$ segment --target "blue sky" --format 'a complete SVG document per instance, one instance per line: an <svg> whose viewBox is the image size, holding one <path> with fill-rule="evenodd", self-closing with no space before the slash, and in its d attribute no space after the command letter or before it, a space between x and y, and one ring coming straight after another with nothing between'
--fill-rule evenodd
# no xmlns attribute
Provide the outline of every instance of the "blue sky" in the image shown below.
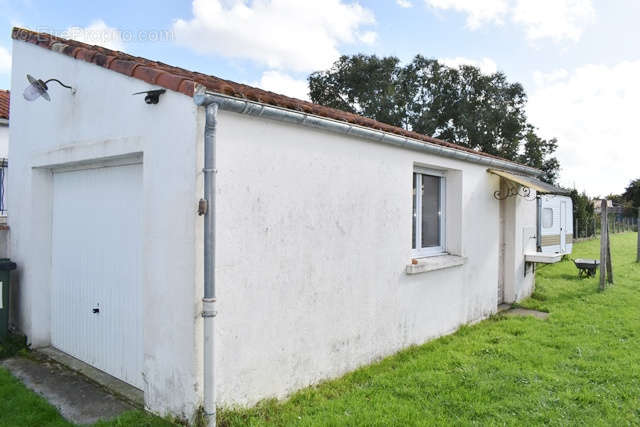
<svg viewBox="0 0 640 427"><path fill-rule="evenodd" d="M9 87L11 54L10 28L14 25L71 36L78 39L106 45L133 54L299 97L305 97L305 79L309 72L328 67L337 55L361 52L396 56L406 61L416 54L443 59L447 64L476 63L488 72L502 70L511 81L521 81L529 95L529 118L545 137L557 137L560 145L558 156L562 164L561 183L596 195L622 191L631 179L640 178L640 168L636 167L640 143L633 128L638 112L640 56L637 46L640 41L640 2L636 0L389 0L355 2L351 0L215 0L131 1L113 0L109 2L20 0L0 0L0 29L0 88ZM165 37L164 41L139 40L137 35Z"/></svg>

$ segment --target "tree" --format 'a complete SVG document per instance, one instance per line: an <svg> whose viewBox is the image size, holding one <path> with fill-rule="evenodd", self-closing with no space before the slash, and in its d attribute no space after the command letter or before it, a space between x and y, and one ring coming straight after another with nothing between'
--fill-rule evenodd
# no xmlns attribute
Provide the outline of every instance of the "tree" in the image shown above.
<svg viewBox="0 0 640 427"><path fill-rule="evenodd" d="M631 202L633 208L640 208L640 178L634 180L626 187L625 191L622 196L626 202Z"/></svg>
<svg viewBox="0 0 640 427"><path fill-rule="evenodd" d="M359 54L351 56L342 56L329 70L312 73L309 78L310 95L313 102L359 114L393 125L453 142L460 145L524 163L541 169L545 172L542 179L552 183L556 180L559 167L557 159L552 156L557 147L556 139L545 140L536 135L536 129L528 123L525 111L527 96L520 83L509 83L503 73L484 74L476 67L464 65L458 68L447 67L436 60L417 55L409 64L402 66L398 58Z"/></svg>
<svg viewBox="0 0 640 427"><path fill-rule="evenodd" d="M574 223L580 228L575 230L574 234L578 235L579 232L582 236L586 231L589 233L595 233L595 230L592 230L593 226L594 210L593 202L584 191L581 195L576 189L573 189L570 194L573 203L573 209Z"/></svg>
<svg viewBox="0 0 640 427"><path fill-rule="evenodd" d="M557 159L551 156L557 148L557 139L553 138L549 140L545 140L536 135L533 127L529 126L527 133L525 134L524 149L523 153L517 158L520 162L536 168L541 169L544 173L540 178L544 181L550 183L555 183L558 177L559 163Z"/></svg>

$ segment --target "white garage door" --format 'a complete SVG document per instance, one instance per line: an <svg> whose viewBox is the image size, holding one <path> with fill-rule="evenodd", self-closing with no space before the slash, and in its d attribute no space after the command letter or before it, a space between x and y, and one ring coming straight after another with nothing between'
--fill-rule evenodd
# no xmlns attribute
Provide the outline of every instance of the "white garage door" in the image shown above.
<svg viewBox="0 0 640 427"><path fill-rule="evenodd" d="M52 239L52 345L65 352L138 388L142 388L143 339L142 330L142 201L142 164L130 165L53 173Z"/></svg>

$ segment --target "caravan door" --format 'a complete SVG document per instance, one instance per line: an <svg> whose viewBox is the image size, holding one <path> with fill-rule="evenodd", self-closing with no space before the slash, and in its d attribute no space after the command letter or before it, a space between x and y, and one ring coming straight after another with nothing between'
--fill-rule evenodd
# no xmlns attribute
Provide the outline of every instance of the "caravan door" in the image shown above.
<svg viewBox="0 0 640 427"><path fill-rule="evenodd" d="M567 206L566 201L561 201L560 206L560 253L566 253L566 231L567 227L566 222L567 218L566 211Z"/></svg>

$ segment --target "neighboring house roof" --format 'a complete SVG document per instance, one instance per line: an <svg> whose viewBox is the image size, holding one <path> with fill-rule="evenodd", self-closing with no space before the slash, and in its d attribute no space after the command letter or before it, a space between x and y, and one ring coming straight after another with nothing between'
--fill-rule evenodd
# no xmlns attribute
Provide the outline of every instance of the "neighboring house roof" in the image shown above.
<svg viewBox="0 0 640 427"><path fill-rule="evenodd" d="M0 90L0 119L10 120L9 119L9 104L10 92L7 90Z"/></svg>
<svg viewBox="0 0 640 427"><path fill-rule="evenodd" d="M257 88L208 75L183 69L121 52L58 37L25 29L14 27L12 31L12 38L30 43L81 60L139 79L151 84L182 93L188 96L193 97L196 84L201 85L212 92L315 115L386 132L454 149L518 164L512 161L415 132L387 124L355 114L274 93Z"/></svg>

